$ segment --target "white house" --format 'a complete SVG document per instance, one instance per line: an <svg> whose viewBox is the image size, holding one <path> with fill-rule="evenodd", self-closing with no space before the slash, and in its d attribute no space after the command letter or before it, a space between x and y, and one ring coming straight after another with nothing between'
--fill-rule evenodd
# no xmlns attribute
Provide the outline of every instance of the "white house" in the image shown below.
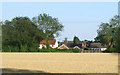
<svg viewBox="0 0 120 75"><path fill-rule="evenodd" d="M49 44L51 48L57 48L58 46L58 41L54 40L48 40ZM45 48L46 48L46 40L42 40L40 43L39 47L40 49Z"/></svg>

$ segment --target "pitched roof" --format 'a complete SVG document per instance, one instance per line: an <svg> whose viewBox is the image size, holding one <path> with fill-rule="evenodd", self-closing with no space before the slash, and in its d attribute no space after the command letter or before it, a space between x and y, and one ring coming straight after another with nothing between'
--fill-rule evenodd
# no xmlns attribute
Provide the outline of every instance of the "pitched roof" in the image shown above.
<svg viewBox="0 0 120 75"><path fill-rule="evenodd" d="M56 40L48 40L49 44L51 45L55 45ZM45 44L46 42L46 40L43 40L39 43L41 44Z"/></svg>
<svg viewBox="0 0 120 75"><path fill-rule="evenodd" d="M89 48L107 48L107 46L104 46L100 43L91 43Z"/></svg>
<svg viewBox="0 0 120 75"><path fill-rule="evenodd" d="M72 47L78 46L80 49L82 46L82 44L78 44L72 43L66 43L65 45L70 48L74 48Z"/></svg>
<svg viewBox="0 0 120 75"><path fill-rule="evenodd" d="M59 49L70 49L64 44L63 44L59 47L57 48Z"/></svg>
<svg viewBox="0 0 120 75"><path fill-rule="evenodd" d="M74 49L81 49L77 46L75 46Z"/></svg>
<svg viewBox="0 0 120 75"><path fill-rule="evenodd" d="M73 41L67 41L67 43L73 43Z"/></svg>

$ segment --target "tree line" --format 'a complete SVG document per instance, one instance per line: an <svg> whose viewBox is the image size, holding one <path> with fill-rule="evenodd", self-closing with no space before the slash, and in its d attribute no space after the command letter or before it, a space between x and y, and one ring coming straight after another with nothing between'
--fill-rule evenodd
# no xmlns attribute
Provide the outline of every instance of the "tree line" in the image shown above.
<svg viewBox="0 0 120 75"><path fill-rule="evenodd" d="M11 20L12 21L5 20L5 21L0 23L2 28L2 51L5 52L3 51L8 52L6 51L11 52L39 52L39 44L41 40L52 40L59 36L61 30L62 31L64 27L59 21L58 18L55 18L51 16L48 14L42 13L44 14L41 14L36 17L34 17L31 19L27 17L16 17Z"/></svg>
<svg viewBox="0 0 120 75"><path fill-rule="evenodd" d="M16 17L11 20L12 21L6 20L4 22L0 22L0 30L2 31L2 35L0 34L0 41L2 41L2 45L2 46L0 45L2 47L2 51L5 52L38 52L41 50L38 48L41 40L46 40L46 41L50 40L54 40L56 36L57 38L62 30L63 30L64 26L59 22L58 18L55 18L51 16L48 14L42 13L44 14L39 14L38 16L34 17L31 19L27 17ZM102 23L99 25L99 29L97 31L98 34L96 38L95 37L95 42L99 42L103 45L106 45L107 47L107 52L120 52L120 17L117 15L110 19L110 23ZM76 43L80 43L80 41L78 37L74 36L73 42ZM66 38L64 42L68 40ZM1 39L2 37L2 40Z"/></svg>

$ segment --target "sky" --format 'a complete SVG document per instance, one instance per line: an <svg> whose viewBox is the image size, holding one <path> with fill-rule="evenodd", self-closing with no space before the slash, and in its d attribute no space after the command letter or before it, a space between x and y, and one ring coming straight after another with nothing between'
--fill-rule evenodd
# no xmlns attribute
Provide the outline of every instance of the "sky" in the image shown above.
<svg viewBox="0 0 120 75"><path fill-rule="evenodd" d="M74 36L76 36L81 40L95 40L93 39L97 36L97 32L96 32L99 27L99 25L103 22L109 22L111 18L118 14L118 2L3 2L2 5L2 21L9 20L10 20L15 17L22 17L26 16L30 18L37 16L40 14L46 13L53 17L58 18L59 22L63 24L64 25L64 29L61 33L60 31L60 36L55 39L62 42L66 37L69 41L72 41Z"/></svg>

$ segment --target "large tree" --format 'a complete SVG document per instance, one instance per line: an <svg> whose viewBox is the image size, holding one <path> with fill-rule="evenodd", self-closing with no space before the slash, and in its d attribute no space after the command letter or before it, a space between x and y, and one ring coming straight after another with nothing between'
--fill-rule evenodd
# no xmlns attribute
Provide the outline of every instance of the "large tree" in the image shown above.
<svg viewBox="0 0 120 75"><path fill-rule="evenodd" d="M115 17L111 19L109 23L101 23L98 30L97 31L98 34L96 38L94 39L100 42L104 45L107 45L108 47L108 49L113 48L118 49L116 50L120 49L120 48L117 47L120 45L118 42L120 42L120 34L119 36L120 32L119 27L120 29L119 23L119 19L118 21L119 17L120 16L115 15L117 16L113 16Z"/></svg>
<svg viewBox="0 0 120 75"><path fill-rule="evenodd" d="M63 25L59 22L57 18L54 18L49 15L44 13L45 14L41 14L36 17L35 18L34 16L32 20L36 26L38 26L38 28L42 30L44 32L45 36L46 39L44 40L47 40L54 39L54 37L58 37L59 36L59 32L63 30Z"/></svg>
<svg viewBox="0 0 120 75"><path fill-rule="evenodd" d="M39 40L40 42L43 38L44 37L43 34L42 30L38 29L36 25L34 25L34 24L29 18L25 17L17 17L15 18L14 18L10 21L6 20L2 26L2 36L3 40L2 38L3 52L4 50L8 50L17 51L15 50L20 51L24 51L22 50L27 51L32 51L34 46L34 50L38 50L37 49L39 45Z"/></svg>

